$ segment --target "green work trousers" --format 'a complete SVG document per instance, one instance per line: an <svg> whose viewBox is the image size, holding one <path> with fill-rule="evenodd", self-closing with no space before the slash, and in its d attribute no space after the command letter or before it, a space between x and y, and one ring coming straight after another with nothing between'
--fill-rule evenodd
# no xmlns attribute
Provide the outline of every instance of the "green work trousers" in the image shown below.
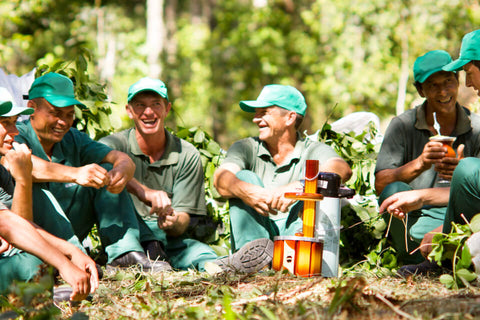
<svg viewBox="0 0 480 320"><path fill-rule="evenodd" d="M7 294L9 285L15 280L20 281L29 281L35 276L38 271L38 266L43 263L40 259L32 255L15 248L10 254L9 256L0 256L0 294Z"/></svg>
<svg viewBox="0 0 480 320"><path fill-rule="evenodd" d="M139 220L130 197L125 188L120 194L115 194L111 193L104 188L97 189L89 187L85 187L75 184L51 183L41 185L48 189L55 197L71 223L75 235L82 241L88 234L96 222L99 235L108 258L108 263L125 253L132 251L137 251L144 252L140 243ZM64 235L65 231L57 228L59 226L52 227L42 224L41 226L53 234L68 240ZM44 204L34 203L34 206L42 206L37 210L40 214L47 215L48 213L41 210ZM110 164L102 164L108 171L112 168Z"/></svg>
<svg viewBox="0 0 480 320"><path fill-rule="evenodd" d="M141 241L159 240L163 245L164 243L165 251L170 260L172 267L176 269L187 270L189 267L199 271L205 271L205 263L209 261L212 262L218 258L218 257L214 250L208 245L197 240L184 237L170 237L166 235L164 231L159 228L156 221L147 220L143 224L140 222ZM145 225L149 230L144 230Z"/></svg>
<svg viewBox="0 0 480 320"><path fill-rule="evenodd" d="M442 225L447 209L446 207L438 207L424 206L423 208L408 213L408 219L401 220L394 217L391 218L391 224L389 230L389 237L391 238L393 246L398 254L398 260L406 264L414 264L419 263L425 260L418 249L413 255L409 253L418 248L425 234ZM403 182L393 182L385 187L379 198L379 204L389 197L399 192L413 190L410 186ZM390 218L390 214L386 213L381 216L388 225ZM406 223L407 235L407 239L405 239L405 227L404 223Z"/></svg>
<svg viewBox="0 0 480 320"><path fill-rule="evenodd" d="M466 220L469 221L473 218L473 216L480 212L480 159L471 157L461 160L455 169L450 186L450 196L444 223L443 224L443 233L449 233L452 227L451 223L454 222L458 224L465 224L465 220L461 217L462 213Z"/></svg>
<svg viewBox="0 0 480 320"><path fill-rule="evenodd" d="M303 209L303 202L300 201L291 207L288 215L284 218L274 220L268 217L261 215L238 198L233 198L229 200L230 210L231 246L232 252L236 252L247 243L254 240L262 238L268 238L272 240L275 236L282 235L293 235L302 230L303 224L302 220L297 216ZM242 170L235 175L241 180L259 186L264 187L263 183L259 177L254 172L246 170Z"/></svg>

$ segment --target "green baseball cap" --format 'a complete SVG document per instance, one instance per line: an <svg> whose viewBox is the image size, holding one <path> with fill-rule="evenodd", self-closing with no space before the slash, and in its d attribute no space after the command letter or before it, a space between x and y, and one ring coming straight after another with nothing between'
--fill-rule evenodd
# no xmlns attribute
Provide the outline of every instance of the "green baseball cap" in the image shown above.
<svg viewBox="0 0 480 320"><path fill-rule="evenodd" d="M416 82L423 83L433 74L440 71L443 71L443 67L451 62L452 62L452 58L446 51L442 50L434 50L428 52L422 56L418 57L414 63L413 69L414 73L414 79Z"/></svg>
<svg viewBox="0 0 480 320"><path fill-rule="evenodd" d="M66 107L74 105L77 105L82 108L86 108L84 104L75 99L73 83L68 77L57 73L48 73L35 79L29 91L29 99L44 98L51 104L56 107Z"/></svg>
<svg viewBox="0 0 480 320"><path fill-rule="evenodd" d="M129 87L127 101L130 102L136 94L146 91L152 91L158 94L164 98L169 102L167 90L165 83L160 80L144 77Z"/></svg>
<svg viewBox="0 0 480 320"><path fill-rule="evenodd" d="M250 100L240 101L239 105L243 111L250 112L255 112L255 108L263 108L273 106L277 106L304 116L306 111L307 106L304 97L296 88L286 85L272 84L264 87L256 100Z"/></svg>
<svg viewBox="0 0 480 320"><path fill-rule="evenodd" d="M29 115L33 113L35 109L27 107L18 106L14 103L14 99L8 90L4 87L0 87L0 117L7 117L19 115Z"/></svg>
<svg viewBox="0 0 480 320"><path fill-rule="evenodd" d="M462 67L473 60L480 60L480 29L471 32L467 34L463 37L460 51L460 55L458 59L445 66L442 70L449 71L457 71L462 69Z"/></svg>

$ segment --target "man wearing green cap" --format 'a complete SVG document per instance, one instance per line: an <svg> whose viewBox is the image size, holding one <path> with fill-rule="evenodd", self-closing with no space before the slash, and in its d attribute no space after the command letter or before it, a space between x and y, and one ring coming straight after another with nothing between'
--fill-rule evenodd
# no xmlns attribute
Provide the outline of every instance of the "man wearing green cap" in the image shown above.
<svg viewBox="0 0 480 320"><path fill-rule="evenodd" d="M418 58L414 64L414 84L420 96L425 98L424 103L394 118L387 129L377 160L375 173L377 194L379 194L380 212L384 212L388 206L406 196L415 197L423 193L425 189L443 186L437 181L441 178L451 179L453 171L464 156L480 156L480 117L457 103L458 85L458 74L441 69L453 60L444 50L433 50ZM395 215L398 219L390 219L389 215L382 216L389 226L391 238L399 260L405 263L419 263L425 260L419 251L412 255L408 253L417 248L427 233L442 225L447 209L445 203L433 202L408 213L408 218L403 215ZM457 137L452 147L457 151L457 157L444 157L446 150L441 143L428 140L435 135L440 135ZM440 133L434 127L434 112L440 127ZM448 188L444 188L437 193L448 192ZM405 227L407 231L407 239L405 239Z"/></svg>
<svg viewBox="0 0 480 320"><path fill-rule="evenodd" d="M74 96L73 83L68 77L55 73L48 73L34 80L29 92L29 106L35 110L28 121L17 124L20 133L16 140L26 144L32 149L33 173L34 180L43 189L52 193L66 214L77 237L82 240L86 237L96 222L100 237L108 258L108 265L116 267L126 267L132 265L141 265L145 270L164 271L170 267L167 263L160 261L153 262L148 259L140 242L138 219L129 196L124 187L134 174L135 166L128 156L93 140L72 127L75 113L74 106L84 107ZM65 231L53 228L46 222L52 217L34 213L34 221L54 234L64 238Z"/></svg>
<svg viewBox="0 0 480 320"><path fill-rule="evenodd" d="M306 160L320 160L320 171L339 173L344 182L351 176L351 170L346 162L338 156L332 148L320 142L301 138L298 130L307 108L303 95L295 87L273 84L264 87L256 100L240 101L240 109L254 114L253 121L259 128L259 136L247 138L236 142L230 148L222 165L216 170L214 178L215 186L221 195L230 199L231 246L234 253L254 240L264 238L272 240L276 235L293 235L302 228L302 220L298 218L301 202L294 205L294 201L285 198L283 193L303 189L300 180L304 178L304 166Z"/></svg>
<svg viewBox="0 0 480 320"><path fill-rule="evenodd" d="M81 300L98 287L98 274L94 262L79 249L65 241L55 237L24 219L20 216L32 216L32 171L31 152L25 145L16 143L13 139L19 133L15 125L19 115L28 115L33 113L33 109L15 106L12 98L7 89L0 87L0 155L4 158L0 167L0 294L6 293L9 285L15 280L27 281L32 279L37 273L42 260L58 269L60 274L72 287L69 298L73 300Z"/></svg>
<svg viewBox="0 0 480 320"><path fill-rule="evenodd" d="M194 268L204 272L206 262L213 262L223 266L215 252L207 245L199 241L189 238L185 234L192 216L205 216L206 212L203 169L199 152L193 145L169 133L165 127L165 120L171 108L166 86L159 79L143 78L129 87L126 109L127 114L134 123L134 127L101 139L102 142L117 150L127 153L135 163L136 169L134 176L127 185L136 209L148 227L147 234L141 231L142 241L159 241L164 248L173 267L179 269ZM234 267L239 271L248 272L256 270L243 268L242 259L237 259L238 263ZM156 258L156 253L152 252L153 258Z"/></svg>

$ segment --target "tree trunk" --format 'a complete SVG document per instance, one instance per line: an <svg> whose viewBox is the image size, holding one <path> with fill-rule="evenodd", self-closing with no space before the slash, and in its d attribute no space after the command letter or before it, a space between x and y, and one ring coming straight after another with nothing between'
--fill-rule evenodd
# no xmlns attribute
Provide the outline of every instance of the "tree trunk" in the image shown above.
<svg viewBox="0 0 480 320"><path fill-rule="evenodd" d="M146 9L147 7L147 36L146 43L148 55L147 56L147 62L149 65L149 76L156 79L161 78L162 72L162 63L161 65L160 57L165 45L166 31L163 14L164 0L147 0Z"/></svg>

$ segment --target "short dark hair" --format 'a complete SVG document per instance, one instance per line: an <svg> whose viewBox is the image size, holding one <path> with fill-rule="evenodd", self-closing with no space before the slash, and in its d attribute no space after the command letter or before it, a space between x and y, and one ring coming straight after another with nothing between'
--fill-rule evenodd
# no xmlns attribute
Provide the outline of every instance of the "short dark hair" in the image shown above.
<svg viewBox="0 0 480 320"><path fill-rule="evenodd" d="M472 60L472 62L480 71L480 60Z"/></svg>
<svg viewBox="0 0 480 320"><path fill-rule="evenodd" d="M297 113L296 115L295 128L297 130L299 129L303 121L304 118L305 117Z"/></svg>
<svg viewBox="0 0 480 320"><path fill-rule="evenodd" d="M414 85L418 92L419 91L422 89L422 85L423 83L418 82L420 81L416 81L415 80ZM458 72L453 72L458 82L459 78ZM449 71L444 71L447 72ZM479 68L480 70L480 67Z"/></svg>

